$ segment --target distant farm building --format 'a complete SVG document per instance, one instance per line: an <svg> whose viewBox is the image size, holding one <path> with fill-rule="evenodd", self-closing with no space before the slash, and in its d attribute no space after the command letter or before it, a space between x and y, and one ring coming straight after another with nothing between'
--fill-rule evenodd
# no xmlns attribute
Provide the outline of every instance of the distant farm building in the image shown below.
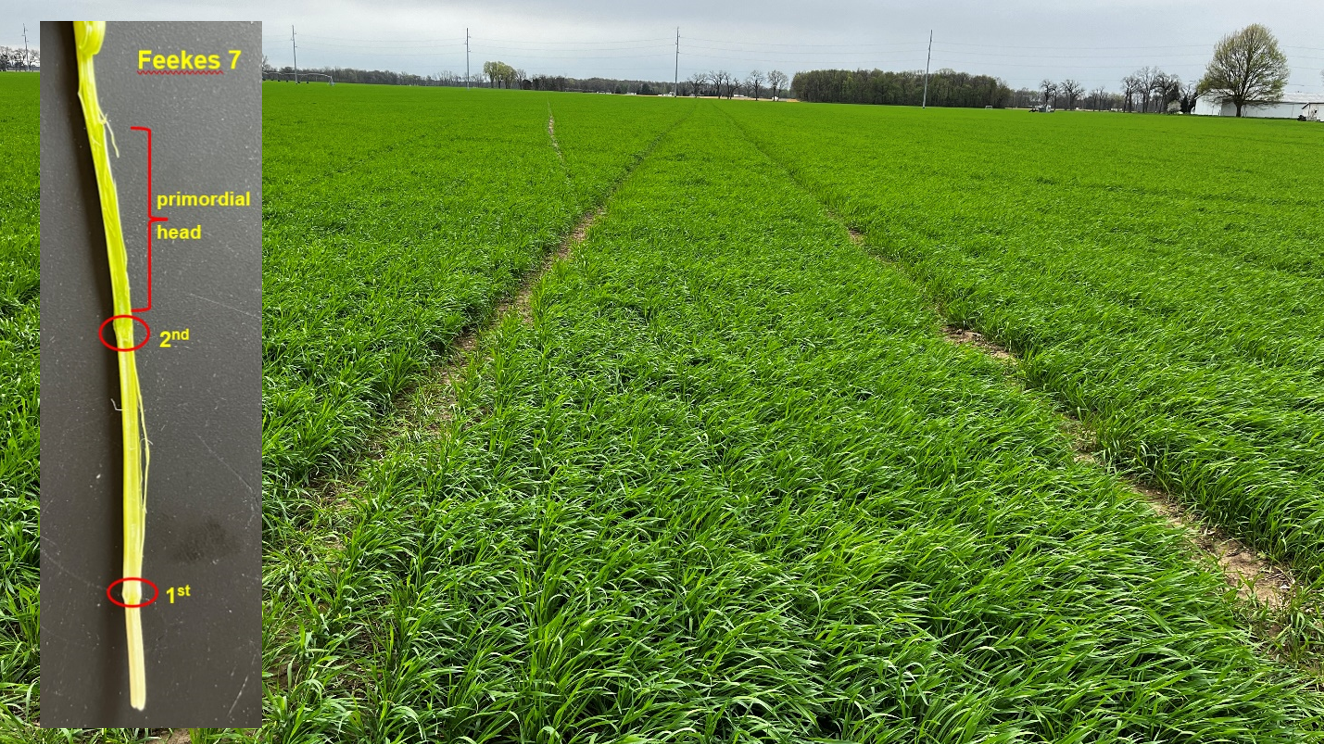
<svg viewBox="0 0 1324 744"><path fill-rule="evenodd" d="M1295 119L1301 116L1314 120L1324 119L1324 93L1304 94L1284 93L1277 101L1245 105L1241 116L1253 118L1282 118ZM1202 95L1197 99L1194 114L1199 115L1232 117L1236 115L1236 106L1230 102L1220 102L1209 96Z"/></svg>

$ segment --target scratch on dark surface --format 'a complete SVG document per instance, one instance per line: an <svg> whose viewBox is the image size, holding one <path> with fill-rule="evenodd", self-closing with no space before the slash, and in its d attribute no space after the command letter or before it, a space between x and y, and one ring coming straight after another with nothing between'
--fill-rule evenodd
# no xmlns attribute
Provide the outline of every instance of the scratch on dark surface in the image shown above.
<svg viewBox="0 0 1324 744"><path fill-rule="evenodd" d="M232 704L227 715L233 715L234 710L242 695L251 676L252 675L246 675L245 679Z"/></svg>
<svg viewBox="0 0 1324 744"><path fill-rule="evenodd" d="M105 587L88 580L81 575L68 568L57 559L53 555L51 550L43 550L40 557L42 562L48 562L60 569L64 573L81 581L88 586L103 592ZM48 538L44 538L43 542L53 545L53 542Z"/></svg>
<svg viewBox="0 0 1324 744"><path fill-rule="evenodd" d="M251 494L254 490L241 475L230 466L226 460L219 456L207 443L199 433L195 435L203 445L207 448L208 452L220 462L242 483L243 483Z"/></svg>
<svg viewBox="0 0 1324 744"><path fill-rule="evenodd" d="M61 630L61 626L51 625L40 629L43 637L59 638L67 646L94 650L101 647L101 643L97 636L89 632L84 632L81 638L76 636L65 633ZM68 658L61 657L61 669L67 668L69 662Z"/></svg>
<svg viewBox="0 0 1324 744"><path fill-rule="evenodd" d="M184 292L187 294L198 299L217 305L252 318L260 318L260 316L218 301L199 295L189 292Z"/></svg>

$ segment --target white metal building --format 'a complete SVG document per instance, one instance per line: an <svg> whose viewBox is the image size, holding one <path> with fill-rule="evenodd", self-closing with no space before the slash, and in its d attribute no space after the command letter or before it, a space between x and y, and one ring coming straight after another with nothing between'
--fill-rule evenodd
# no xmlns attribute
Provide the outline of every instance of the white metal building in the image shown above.
<svg viewBox="0 0 1324 744"><path fill-rule="evenodd" d="M1304 94L1284 93L1278 101L1261 104L1247 105L1243 107L1242 116L1253 118L1287 118L1294 119L1303 115L1309 119L1324 120L1324 93L1314 93ZM1202 95L1197 99L1194 111L1195 115L1222 116L1235 117L1237 108L1231 102L1221 103L1208 96Z"/></svg>

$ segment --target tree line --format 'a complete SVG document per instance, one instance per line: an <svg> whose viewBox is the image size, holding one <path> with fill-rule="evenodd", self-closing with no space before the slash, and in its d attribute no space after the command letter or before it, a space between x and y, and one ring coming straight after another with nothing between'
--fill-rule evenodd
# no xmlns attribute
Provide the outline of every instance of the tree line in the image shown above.
<svg viewBox="0 0 1324 744"><path fill-rule="evenodd" d="M488 61L483 64L481 77L476 75L467 80L463 74L448 71L423 76L390 71L335 67L303 68L298 71L302 75L317 74L329 76L337 82L398 85L500 88L546 91L603 93L645 95L707 96L730 98L740 95L756 98L771 97L786 97L789 93L787 75L775 70L765 73L755 70L742 79L724 70L695 73L678 85L671 81L654 81L597 77L583 78L541 74L533 75L500 61ZM263 61L264 77L275 80L292 81L296 71L290 66L276 68Z"/></svg>
<svg viewBox="0 0 1324 744"><path fill-rule="evenodd" d="M1121 79L1121 92L1113 92L1102 86L1089 90L1075 79L1067 79L1057 82L1045 78L1036 89L1023 88L1013 94L1012 107L1048 106L1067 109L1108 110L1148 113L1192 113L1199 91L1196 83L1184 83L1178 75L1167 73L1157 67L1145 66Z"/></svg>
<svg viewBox="0 0 1324 744"><path fill-rule="evenodd" d="M28 49L0 46L0 72L33 70L40 67L40 55L38 49Z"/></svg>
<svg viewBox="0 0 1324 744"><path fill-rule="evenodd" d="M929 76L927 102L936 106L1046 107L1152 113L1192 113L1200 96L1235 105L1238 117L1247 105L1275 101L1282 95L1290 70L1273 34L1265 27L1255 24L1221 38L1203 76L1197 81L1186 81L1155 66L1144 66L1121 79L1121 92L1113 92L1102 86L1089 90L1075 79L1043 80L1038 87L1012 90L998 78L943 69ZM818 102L919 105L924 101L924 71L887 72L876 70L822 70L797 73L792 86L802 100Z"/></svg>
<svg viewBox="0 0 1324 744"><path fill-rule="evenodd" d="M387 71L346 68L320 68L304 71L329 75L339 82L418 85L477 86L531 90L653 95L771 98L793 97L812 102L906 105L926 104L947 107L1044 107L1153 113L1192 113L1199 96L1235 105L1239 117L1245 106L1279 99L1291 72L1272 32L1255 23L1220 40L1200 81L1186 81L1155 66L1145 66L1122 78L1120 93L1102 86L1089 90L1075 79L1043 80L1037 88L1012 89L1000 78L943 68L928 76L922 71L843 70L837 69L798 72L791 81L783 72L754 70L743 78L724 70L696 72L678 83L593 77L576 79L564 76L530 75L501 61L484 62L482 77L469 78L449 71L425 76ZM0 70L13 68L14 55L24 52L0 46ZM293 77L293 68L274 69L263 59L264 72L283 79ZM34 49L29 65L38 62Z"/></svg>
<svg viewBox="0 0 1324 744"><path fill-rule="evenodd" d="M887 71L875 70L819 70L796 73L791 86L801 101L895 105L921 105L925 99L925 71ZM986 75L976 75L945 68L929 75L927 103L935 106L1002 107L1008 104L1012 92L1002 79Z"/></svg>
<svg viewBox="0 0 1324 744"><path fill-rule="evenodd" d="M684 81L672 82L625 80L598 77L581 79L547 75L528 76L524 72L502 62L497 61L484 63L484 72L489 78L489 86L535 90L589 92L603 92L621 94L653 95L704 96L731 98L740 95L758 99L763 97L778 98L788 93L788 77L775 69L766 73L759 70L752 71L742 79L726 70L694 73Z"/></svg>
<svg viewBox="0 0 1324 744"><path fill-rule="evenodd" d="M1044 79L1038 88L1012 89L1000 78L941 69L928 77L927 105L951 107L1027 108L1041 106L1070 109L1113 110L1145 112L1193 111L1197 94L1197 84L1183 83L1179 76L1148 65L1122 79L1122 92L1113 92L1101 86L1088 91L1082 83L1070 78L1060 81ZM821 70L796 74L794 87L800 98L805 101L897 105L921 105L925 100L923 71L839 70Z"/></svg>
<svg viewBox="0 0 1324 744"><path fill-rule="evenodd" d="M1220 103L1227 102L1236 106L1236 116L1241 116L1245 106L1279 100L1291 71L1273 33L1262 25L1253 24L1221 39L1215 48L1213 56L1199 81L1186 81L1157 67L1145 66L1121 79L1121 92L1115 95L1102 88L1086 93L1080 83L1070 79L1057 82L1044 78L1039 87L1042 104L1056 106L1063 102L1068 109L1076 107L1077 102L1085 101L1085 108L1100 108L1105 101L1109 108L1127 112L1191 114L1202 94Z"/></svg>
<svg viewBox="0 0 1324 744"><path fill-rule="evenodd" d="M436 85L429 78L415 74L381 70L366 70L354 68L332 67L320 67L316 68L300 68L297 73L301 82L328 82L324 80L303 80L302 76L318 75L327 76L337 83L349 83L395 85ZM264 79L289 82L295 80L297 74L292 66L285 66L278 69L270 66L264 66L263 73Z"/></svg>

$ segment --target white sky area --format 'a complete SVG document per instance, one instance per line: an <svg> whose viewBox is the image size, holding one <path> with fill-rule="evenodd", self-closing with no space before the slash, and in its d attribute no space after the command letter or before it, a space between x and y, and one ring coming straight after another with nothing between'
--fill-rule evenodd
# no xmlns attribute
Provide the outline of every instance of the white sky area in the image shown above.
<svg viewBox="0 0 1324 744"><path fill-rule="evenodd" d="M1014 88L1036 86L1041 79L1075 79L1089 88L1119 89L1121 77L1147 64L1191 80L1199 78L1218 38L1251 23L1263 23L1275 33L1292 67L1289 92L1324 91L1324 0L1001 0L902 0L884 3L861 0L827 0L820 2L697 0L658 2L503 0L456 2L413 0L232 0L194 3L153 0L0 0L0 45L22 46L22 25L27 23L29 44L39 37L39 21L90 18L110 20L262 20L265 53L277 68L292 64L290 25L296 26L299 68L334 66L392 70L420 74L465 73L465 27L471 34L470 70L479 75L484 61L499 60L532 74L670 81L676 64L675 33L680 28L679 78L701 71L726 70L743 78L752 70L794 72L824 68L923 70L930 29L933 33L932 69L948 68L1000 77Z"/></svg>

